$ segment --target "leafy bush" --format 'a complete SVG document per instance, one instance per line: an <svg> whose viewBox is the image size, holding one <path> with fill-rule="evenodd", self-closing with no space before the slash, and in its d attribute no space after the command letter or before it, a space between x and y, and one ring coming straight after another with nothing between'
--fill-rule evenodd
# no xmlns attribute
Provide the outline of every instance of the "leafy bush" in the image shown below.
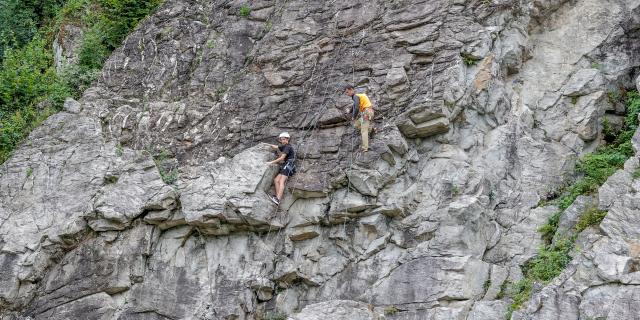
<svg viewBox="0 0 640 320"><path fill-rule="evenodd" d="M21 49L13 49L8 51L0 69L0 162L4 162L14 148L33 128L39 124L63 104L65 97L69 96L70 92L66 86L59 80L52 65L52 59L51 52L45 49L45 41L37 35L31 42Z"/></svg>
<svg viewBox="0 0 640 320"><path fill-rule="evenodd" d="M46 22L55 16L55 14L63 4L64 0L2 0L0 3L0 62L1 62L7 50L16 49L21 48L30 42L37 32L39 27L43 26Z"/></svg>
<svg viewBox="0 0 640 320"><path fill-rule="evenodd" d="M1 61L0 78L0 163L5 161L19 142L34 128L50 115L61 109L65 98L71 96L79 97L84 90L96 79L104 62L112 51L119 46L124 38L141 20L160 4L162 0L2 0L0 4L0 57ZM86 30L78 53L78 64L66 67L61 73L57 75L53 62L52 44L54 35L68 22L81 25ZM168 180L173 179L170 173Z"/></svg>
<svg viewBox="0 0 640 320"><path fill-rule="evenodd" d="M58 80L54 70L51 66L53 62L53 58L51 52L45 49L47 43L42 39L36 36L24 49L10 50L7 54L0 71L0 118L3 118L14 111L32 106L45 99L50 98L55 103L63 102L65 97L68 93Z"/></svg>

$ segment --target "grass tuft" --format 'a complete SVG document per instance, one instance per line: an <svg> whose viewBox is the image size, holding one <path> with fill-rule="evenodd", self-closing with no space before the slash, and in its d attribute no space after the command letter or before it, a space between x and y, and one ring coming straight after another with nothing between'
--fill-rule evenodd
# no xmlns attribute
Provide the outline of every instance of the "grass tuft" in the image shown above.
<svg viewBox="0 0 640 320"><path fill-rule="evenodd" d="M607 211L602 210L598 210L597 206L593 206L586 209L585 211L580 217L576 224L575 228L578 233L582 231L591 226L597 225L603 220L607 213Z"/></svg>
<svg viewBox="0 0 640 320"><path fill-rule="evenodd" d="M280 312L272 312L274 313L269 313L265 316L264 320L285 320L289 317L285 314Z"/></svg>
<svg viewBox="0 0 640 320"><path fill-rule="evenodd" d="M384 308L384 314L387 315L392 315L398 313L400 310L394 306L391 306Z"/></svg>
<svg viewBox="0 0 640 320"><path fill-rule="evenodd" d="M238 16L243 17L247 17L249 16L251 12L251 8L247 5L242 5L239 10L238 12Z"/></svg>

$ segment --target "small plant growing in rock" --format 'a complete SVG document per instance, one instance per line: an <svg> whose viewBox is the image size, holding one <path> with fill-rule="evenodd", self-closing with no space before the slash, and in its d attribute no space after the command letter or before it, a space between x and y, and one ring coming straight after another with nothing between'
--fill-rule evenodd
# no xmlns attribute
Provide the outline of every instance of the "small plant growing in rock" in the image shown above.
<svg viewBox="0 0 640 320"><path fill-rule="evenodd" d="M640 178L640 168L636 168L638 169L635 169L632 175L633 179L635 179Z"/></svg>
<svg viewBox="0 0 640 320"><path fill-rule="evenodd" d="M287 315L283 313L277 312L272 313L270 312L265 316L264 320L286 320L288 316Z"/></svg>
<svg viewBox="0 0 640 320"><path fill-rule="evenodd" d="M452 185L450 190L452 195L455 195L453 196L460 194L461 190L460 190L459 186L455 185Z"/></svg>
<svg viewBox="0 0 640 320"><path fill-rule="evenodd" d="M463 63L467 66L472 66L476 64L479 60L472 56L468 54L461 54L462 59Z"/></svg>
<svg viewBox="0 0 640 320"><path fill-rule="evenodd" d="M123 154L123 148L121 144L117 144L116 146L115 153L117 157L121 157Z"/></svg>
<svg viewBox="0 0 640 320"><path fill-rule="evenodd" d="M400 310L394 306L389 306L384 309L384 314L387 315L392 315L398 313Z"/></svg>
<svg viewBox="0 0 640 320"><path fill-rule="evenodd" d="M599 224L604 218L608 211L598 210L597 206L593 206L586 209L585 211L580 217L578 221L575 226L576 232L580 232L591 226Z"/></svg>
<svg viewBox="0 0 640 320"><path fill-rule="evenodd" d="M161 149L153 158L160 175L163 181L167 184L172 184L176 182L178 177L178 173L177 168L170 160L172 155L165 149Z"/></svg>
<svg viewBox="0 0 640 320"><path fill-rule="evenodd" d="M538 232L540 232L544 241L549 244L552 240L557 230L560 217L562 212L558 211L548 218L548 219L547 223L543 225L538 228Z"/></svg>
<svg viewBox="0 0 640 320"><path fill-rule="evenodd" d="M118 176L109 174L104 177L104 182L108 184L113 184L117 183L118 179Z"/></svg>
<svg viewBox="0 0 640 320"><path fill-rule="evenodd" d="M575 105L576 103L577 105L578 99L579 97L577 96L572 96L571 99L571 104Z"/></svg>
<svg viewBox="0 0 640 320"><path fill-rule="evenodd" d="M507 291L509 287L511 284L511 282L507 280L506 280L501 284L500 289L500 290L497 295L496 298L499 300L503 299L507 294Z"/></svg>
<svg viewBox="0 0 640 320"><path fill-rule="evenodd" d="M251 8L247 5L242 5L239 10L238 13L239 16L242 17L247 17L249 16L251 12Z"/></svg>
<svg viewBox="0 0 640 320"><path fill-rule="evenodd" d="M221 99L226 91L227 91L227 88L223 86L219 87L215 90L215 95L217 99Z"/></svg>
<svg viewBox="0 0 640 320"><path fill-rule="evenodd" d="M619 103L623 101L625 97L623 92L617 90L611 89L612 90L608 90L607 93L608 101L613 104Z"/></svg>
<svg viewBox="0 0 640 320"><path fill-rule="evenodd" d="M615 140L617 132L615 132L608 119L608 118L605 117L602 122L602 131L605 141L609 142L613 142Z"/></svg>
<svg viewBox="0 0 640 320"><path fill-rule="evenodd" d="M483 285L483 288L485 292L490 288L491 284L491 280L492 279L488 278Z"/></svg>
<svg viewBox="0 0 640 320"><path fill-rule="evenodd" d="M27 178L31 176L33 173L33 169L30 167L26 169L26 176Z"/></svg>
<svg viewBox="0 0 640 320"><path fill-rule="evenodd" d="M511 314L530 299L535 283L546 284L560 274L571 260L569 252L573 249L575 238L573 237L568 239L564 239L553 245L543 246L532 260L524 266L523 271L525 277L519 281L510 285L505 294L512 298L512 302L507 311L507 319L511 319Z"/></svg>

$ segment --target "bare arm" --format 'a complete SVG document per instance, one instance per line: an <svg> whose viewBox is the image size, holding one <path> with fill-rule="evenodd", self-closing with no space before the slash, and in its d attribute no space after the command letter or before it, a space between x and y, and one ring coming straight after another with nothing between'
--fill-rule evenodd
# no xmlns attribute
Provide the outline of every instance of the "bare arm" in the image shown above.
<svg viewBox="0 0 640 320"><path fill-rule="evenodd" d="M281 154L278 158L272 161L266 163L269 164L274 164L282 162L285 159L286 155L287 154Z"/></svg>

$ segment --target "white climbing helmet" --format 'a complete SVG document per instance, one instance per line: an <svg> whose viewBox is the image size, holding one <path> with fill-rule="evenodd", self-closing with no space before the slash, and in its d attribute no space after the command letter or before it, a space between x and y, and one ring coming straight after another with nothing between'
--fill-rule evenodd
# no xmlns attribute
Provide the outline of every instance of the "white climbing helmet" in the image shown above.
<svg viewBox="0 0 640 320"><path fill-rule="evenodd" d="M277 137L280 138L290 138L290 136L288 132L283 132Z"/></svg>

